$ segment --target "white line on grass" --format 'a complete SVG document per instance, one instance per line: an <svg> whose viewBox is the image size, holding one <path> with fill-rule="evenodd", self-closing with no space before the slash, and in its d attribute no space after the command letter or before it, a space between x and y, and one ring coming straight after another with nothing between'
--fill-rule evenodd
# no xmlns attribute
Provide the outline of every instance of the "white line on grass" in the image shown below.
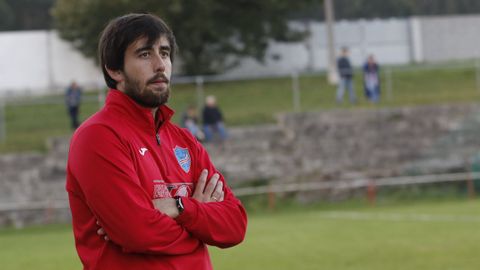
<svg viewBox="0 0 480 270"><path fill-rule="evenodd" d="M321 217L331 219L339 219L362 220L379 220L400 222L403 221L434 222L480 222L480 216L453 215L445 215L423 214L411 214L389 213L371 213L344 211L330 211L319 214Z"/></svg>

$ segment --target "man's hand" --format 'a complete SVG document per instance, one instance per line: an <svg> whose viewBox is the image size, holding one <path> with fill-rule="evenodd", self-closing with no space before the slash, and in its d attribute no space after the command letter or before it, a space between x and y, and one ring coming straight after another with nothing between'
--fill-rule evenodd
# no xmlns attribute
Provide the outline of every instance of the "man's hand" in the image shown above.
<svg viewBox="0 0 480 270"><path fill-rule="evenodd" d="M154 199L153 202L155 208L161 212L172 218L176 218L179 214L179 212L177 208L175 199L173 198L163 198L159 199Z"/></svg>
<svg viewBox="0 0 480 270"><path fill-rule="evenodd" d="M201 174L199 178L194 192L192 197L198 201L203 203L206 202L222 202L224 199L223 182L219 180L220 176L216 173L212 176L207 185L208 170L204 169ZM177 208L175 198L162 198L152 200L155 208L161 212L172 218L178 217L179 213ZM97 230L97 234L103 237L106 242L110 240L104 229L101 226L97 220L97 224L101 227Z"/></svg>
<svg viewBox="0 0 480 270"><path fill-rule="evenodd" d="M208 170L204 169L201 174L198 180L192 197L198 201L203 203L204 202L220 202L224 200L223 182L219 180L220 176L216 173L212 176L208 183L207 182Z"/></svg>

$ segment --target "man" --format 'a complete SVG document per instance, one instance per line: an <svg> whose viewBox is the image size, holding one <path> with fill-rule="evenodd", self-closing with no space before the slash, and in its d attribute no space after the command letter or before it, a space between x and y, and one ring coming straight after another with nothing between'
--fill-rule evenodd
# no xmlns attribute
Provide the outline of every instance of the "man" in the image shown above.
<svg viewBox="0 0 480 270"><path fill-rule="evenodd" d="M218 108L215 96L207 96L206 99L205 106L202 113L204 129L205 137L205 142L213 141L214 133L217 132L221 141L222 142L226 140L227 134L223 120L223 116L219 108Z"/></svg>
<svg viewBox="0 0 480 270"><path fill-rule="evenodd" d="M380 98L380 69L373 55L369 55L366 62L363 67L364 90L366 98L374 103L378 102Z"/></svg>
<svg viewBox="0 0 480 270"><path fill-rule="evenodd" d="M78 116L81 99L82 90L74 80L69 86L66 91L65 96L65 100L67 108L71 121L71 126L74 131L77 127L78 129L79 123Z"/></svg>
<svg viewBox="0 0 480 270"><path fill-rule="evenodd" d="M240 202L226 185L223 176L217 172L204 149L187 130L179 128L169 121L174 112L165 105L170 95L169 85L176 45L173 33L161 19L149 14L130 14L112 20L103 31L99 45L99 57L106 83L110 88L104 108L87 120L77 129L71 141L67 170L67 184L77 251L85 269L212 269L207 244L223 248L234 246L244 239L247 224L246 213Z"/></svg>
<svg viewBox="0 0 480 270"><path fill-rule="evenodd" d="M337 96L336 94L337 103L343 103L343 96L346 88L348 89L349 93L350 102L355 104L356 98L353 86L353 69L350 62L349 57L348 59L349 53L348 48L343 47L341 52L341 56L337 59L337 67L340 78L339 84L337 90Z"/></svg>

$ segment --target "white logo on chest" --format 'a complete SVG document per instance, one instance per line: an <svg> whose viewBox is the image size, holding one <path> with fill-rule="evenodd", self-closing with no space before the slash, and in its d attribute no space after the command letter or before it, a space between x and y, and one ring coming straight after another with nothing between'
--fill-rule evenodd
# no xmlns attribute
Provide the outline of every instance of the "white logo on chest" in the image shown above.
<svg viewBox="0 0 480 270"><path fill-rule="evenodd" d="M139 152L143 157L145 154L148 150L147 148L143 147L139 149Z"/></svg>

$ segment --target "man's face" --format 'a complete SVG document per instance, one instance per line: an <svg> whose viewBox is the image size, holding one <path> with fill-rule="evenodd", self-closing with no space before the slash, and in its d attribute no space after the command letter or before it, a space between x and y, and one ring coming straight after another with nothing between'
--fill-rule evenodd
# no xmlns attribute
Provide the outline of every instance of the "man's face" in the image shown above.
<svg viewBox="0 0 480 270"><path fill-rule="evenodd" d="M150 108L154 108L167 102L170 94L170 89L169 89L172 65L170 57L171 47L166 37L162 36L152 44L147 44L147 38L141 38L129 45L125 52L124 67L121 72L123 79L117 83L117 89L125 93L142 106Z"/></svg>

